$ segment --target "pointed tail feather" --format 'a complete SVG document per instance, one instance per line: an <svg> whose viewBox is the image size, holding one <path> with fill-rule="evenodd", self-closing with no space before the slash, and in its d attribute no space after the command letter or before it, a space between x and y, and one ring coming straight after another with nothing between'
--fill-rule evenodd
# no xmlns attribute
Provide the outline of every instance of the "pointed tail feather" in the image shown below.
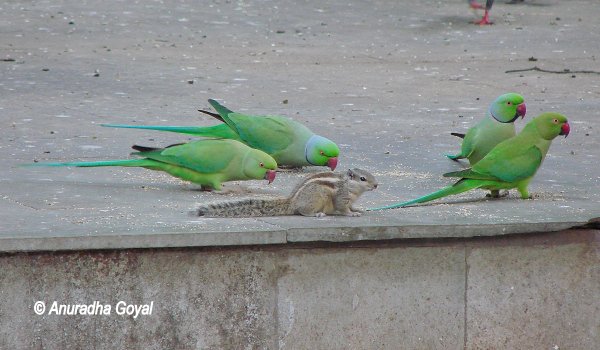
<svg viewBox="0 0 600 350"><path fill-rule="evenodd" d="M235 113L217 102L216 100L210 99L208 101L219 114L222 118L224 122L225 123L223 124L228 126L232 133L239 135L239 132L235 123L229 116L230 114Z"/></svg>
<svg viewBox="0 0 600 350"><path fill-rule="evenodd" d="M478 188L484 184L482 181L466 179L461 179L456 183L450 186L445 187L440 190L413 200L381 207L366 209L369 211L375 211L380 210L391 209L408 206L414 204L427 202L447 196L462 193L472 189Z"/></svg>
<svg viewBox="0 0 600 350"><path fill-rule="evenodd" d="M234 113L233 111L220 104L219 102L213 99L208 99L208 101L211 105L218 113L221 117L225 118L228 114Z"/></svg>
<svg viewBox="0 0 600 350"><path fill-rule="evenodd" d="M113 124L101 124L101 126L106 127L118 128L139 129L165 131L181 133L194 135L198 135L202 136L203 133L205 133L205 127L181 126L162 126L140 125Z"/></svg>
<svg viewBox="0 0 600 350"><path fill-rule="evenodd" d="M452 132L451 135L456 136L460 138L464 139L466 134L462 133L456 133Z"/></svg>
<svg viewBox="0 0 600 350"><path fill-rule="evenodd" d="M161 149L162 148L150 147L137 145L133 145L131 148L137 151L142 152L146 152L157 151Z"/></svg>
<svg viewBox="0 0 600 350"><path fill-rule="evenodd" d="M239 136L225 124L221 124L205 127L181 126L158 126L136 125L112 124L102 124L102 126L106 127L153 130L173 132L187 134L199 137L219 138L223 138L239 140Z"/></svg>
<svg viewBox="0 0 600 350"><path fill-rule="evenodd" d="M209 115L221 121L221 122L225 122L225 121L219 114L204 110L199 109L198 111L205 114Z"/></svg>
<svg viewBox="0 0 600 350"><path fill-rule="evenodd" d="M131 159L129 160L111 160L101 161L79 162L60 162L38 163L25 164L24 166L36 166L59 167L92 167L115 166L136 167L155 166L160 162L148 159Z"/></svg>

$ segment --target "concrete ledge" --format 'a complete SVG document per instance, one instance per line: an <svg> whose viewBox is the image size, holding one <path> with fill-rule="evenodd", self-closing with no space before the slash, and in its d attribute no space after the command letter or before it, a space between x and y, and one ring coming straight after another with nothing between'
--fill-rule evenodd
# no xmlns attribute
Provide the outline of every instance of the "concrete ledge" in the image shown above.
<svg viewBox="0 0 600 350"><path fill-rule="evenodd" d="M600 282L600 230L569 230L552 233L438 240L406 240L366 242L354 247L338 243L261 246L20 253L0 254L0 349L36 348L55 349L74 349L96 347L154 349L236 349L249 348L272 349L399 349L482 349L595 349L600 342L600 301L597 297ZM95 301L114 307L109 315L65 315L47 314L53 301L62 304L90 304ZM152 315L117 315L115 305L120 301L138 305L153 303ZM46 311L39 316L34 311L34 304L40 301L46 303Z"/></svg>
<svg viewBox="0 0 600 350"><path fill-rule="evenodd" d="M222 228L224 231L155 232L146 233L134 232L115 232L83 235L76 232L66 235L44 233L37 235L3 235L0 239L0 252L55 251L112 249L185 247L266 245L305 242L339 242L392 240L401 239L423 239L456 238L534 233L539 232L553 232L582 226L586 223L572 222L551 222L520 224L460 225L411 225L401 226L369 225L366 217L354 225L343 226L342 221L351 222L355 219L343 218L336 218L325 220L310 218L293 217L279 220L279 226L274 225L252 225L247 221L258 221L247 219L230 219L227 227L211 223L210 228ZM273 219L264 220L271 223Z"/></svg>

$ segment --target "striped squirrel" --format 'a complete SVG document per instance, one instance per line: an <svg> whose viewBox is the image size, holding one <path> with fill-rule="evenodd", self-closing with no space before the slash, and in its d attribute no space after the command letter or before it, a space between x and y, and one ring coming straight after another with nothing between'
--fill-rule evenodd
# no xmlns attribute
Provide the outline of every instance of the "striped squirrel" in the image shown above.
<svg viewBox="0 0 600 350"><path fill-rule="evenodd" d="M195 213L199 216L208 217L245 217L268 216L297 215L321 217L328 215L361 216L361 212L351 206L363 192L377 188L378 184L374 176L367 171L355 168L349 170L344 174L329 172L322 172L309 176L298 184L287 198L249 199L204 205L198 208Z"/></svg>

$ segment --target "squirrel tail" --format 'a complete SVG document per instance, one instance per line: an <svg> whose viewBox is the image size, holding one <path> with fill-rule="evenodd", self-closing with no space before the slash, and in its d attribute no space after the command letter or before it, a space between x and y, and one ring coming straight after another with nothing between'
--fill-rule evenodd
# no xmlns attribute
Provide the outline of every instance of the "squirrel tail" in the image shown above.
<svg viewBox="0 0 600 350"><path fill-rule="evenodd" d="M276 198L274 199L249 199L202 205L195 212L196 215L202 217L248 217L271 216L293 215L288 198Z"/></svg>

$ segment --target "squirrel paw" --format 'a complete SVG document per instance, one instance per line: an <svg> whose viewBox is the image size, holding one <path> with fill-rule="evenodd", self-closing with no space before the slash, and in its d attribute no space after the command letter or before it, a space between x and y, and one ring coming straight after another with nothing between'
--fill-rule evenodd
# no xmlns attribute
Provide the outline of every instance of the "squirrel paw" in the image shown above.
<svg viewBox="0 0 600 350"><path fill-rule="evenodd" d="M353 211L346 213L345 216L356 217L358 217L362 215L361 212L351 212Z"/></svg>
<svg viewBox="0 0 600 350"><path fill-rule="evenodd" d="M322 212L319 212L315 214L315 217L320 218L327 216L328 215Z"/></svg>

